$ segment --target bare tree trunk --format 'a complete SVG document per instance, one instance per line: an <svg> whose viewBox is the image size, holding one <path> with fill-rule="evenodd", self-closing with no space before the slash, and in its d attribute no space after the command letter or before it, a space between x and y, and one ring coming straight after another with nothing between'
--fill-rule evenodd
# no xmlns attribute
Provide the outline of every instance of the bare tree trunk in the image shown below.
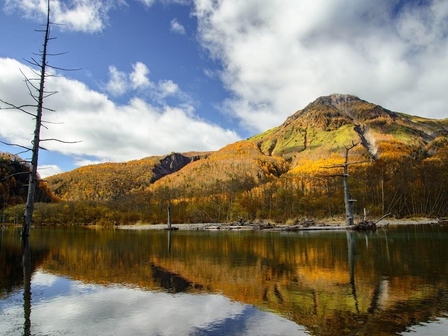
<svg viewBox="0 0 448 336"><path fill-rule="evenodd" d="M349 167L348 156L349 150L353 148L356 145L354 144L350 147L346 147L345 152L344 172L343 175L344 198L344 199L346 215L346 225L350 226L354 224L354 208L353 203L356 201L351 198L351 197L348 184L348 165Z"/></svg>
<svg viewBox="0 0 448 336"><path fill-rule="evenodd" d="M40 78L37 102L37 108L35 128L33 141L31 165L31 171L29 181L27 200L24 215L24 219L21 233L23 238L29 236L29 233L31 225L34 206L35 193L38 181L37 178L37 170L40 139L40 132L42 120L43 102L44 98L47 60L47 48L50 37L50 4L48 0L47 9L47 17L43 47L42 54L42 58L40 66Z"/></svg>
<svg viewBox="0 0 448 336"><path fill-rule="evenodd" d="M349 226L354 225L354 203L357 200L352 199L349 189L348 180L348 169L349 165L363 162L365 161L348 162L348 155L350 150L357 146L358 143L352 142L351 146L345 146L345 159L344 164L333 165L324 167L325 168L334 168L343 167L343 175L339 174L335 176L342 176L343 180L344 202L345 206L346 220L346 225Z"/></svg>
<svg viewBox="0 0 448 336"><path fill-rule="evenodd" d="M171 223L172 225L171 220L172 222L171 218L171 214L172 208L171 204L169 204L167 210L168 220L167 222L169 231L171 228Z"/></svg>

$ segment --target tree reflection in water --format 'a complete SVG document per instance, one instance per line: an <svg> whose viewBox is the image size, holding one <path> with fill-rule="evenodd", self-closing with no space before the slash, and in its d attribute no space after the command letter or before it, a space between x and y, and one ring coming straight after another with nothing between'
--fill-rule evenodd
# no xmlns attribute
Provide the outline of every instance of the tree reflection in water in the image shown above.
<svg viewBox="0 0 448 336"><path fill-rule="evenodd" d="M24 287L23 294L23 302L24 318L24 322L23 335L26 336L30 335L31 327L31 276L32 272L31 267L31 254L29 241L29 237L25 237L21 240L22 242L22 256L23 278Z"/></svg>
<svg viewBox="0 0 448 336"><path fill-rule="evenodd" d="M256 316L265 322L272 317L260 317L261 311L247 309L254 306L287 318L296 323L293 332L303 335L303 327L312 335L356 334L361 335L392 335L404 332L411 326L420 323L427 323L426 332L431 329L431 320L444 317L447 312L448 264L444 257L448 252L448 231L446 227L414 226L366 234L352 232L312 233L202 232L143 232L97 231L78 229L38 229L33 231L33 258L30 274L52 274L70 278L81 284L107 285L107 292L111 287L126 286L122 289L130 299L135 296L137 301L119 301L118 287L112 302L103 301L102 305L92 304L101 314L118 319L113 310L141 322L141 315L131 313L140 306L140 290L157 297L157 306L142 308L153 312L155 316L167 311L176 318L164 316L174 323L182 324L184 316L193 319L192 311L199 309L187 293L201 298L203 304L221 294L230 299L226 317L208 321L204 330L189 324L188 330L201 330L201 334L213 334L212 328L234 328L241 323L246 326L253 321L249 316ZM1 305L14 295L18 288L26 289L26 272L23 266L23 281L12 273L1 279L2 293ZM1 269L14 270L14 250L20 252L8 233L3 243L0 264ZM33 285L33 322L44 309L35 295L43 291L34 289L38 284ZM76 311L66 312L74 319L84 310L91 313L91 307L79 304ZM24 306L24 317L30 319L31 306ZM162 300L157 293L179 293ZM282 319L270 322L273 327L281 328ZM79 296L70 296L70 301L77 304ZM17 279L12 288L6 279ZM231 312L238 301L239 313ZM159 334L169 334L161 329ZM27 332L26 322L22 331Z"/></svg>

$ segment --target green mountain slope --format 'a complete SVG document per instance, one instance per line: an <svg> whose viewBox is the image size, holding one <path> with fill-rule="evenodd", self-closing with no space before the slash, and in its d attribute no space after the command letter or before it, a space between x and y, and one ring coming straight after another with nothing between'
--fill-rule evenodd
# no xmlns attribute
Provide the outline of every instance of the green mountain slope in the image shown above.
<svg viewBox="0 0 448 336"><path fill-rule="evenodd" d="M408 155L419 153L430 156L435 153L430 149L441 145L448 134L448 120L436 120L423 118L390 111L380 106L362 100L354 96L337 94L319 98L291 116L280 126L249 139L255 142L262 152L268 155L281 156L291 161L293 168L299 164L301 159L321 160L334 154L343 155L344 147L354 142L362 144L358 149L357 154L366 157L377 159L381 157L400 153Z"/></svg>

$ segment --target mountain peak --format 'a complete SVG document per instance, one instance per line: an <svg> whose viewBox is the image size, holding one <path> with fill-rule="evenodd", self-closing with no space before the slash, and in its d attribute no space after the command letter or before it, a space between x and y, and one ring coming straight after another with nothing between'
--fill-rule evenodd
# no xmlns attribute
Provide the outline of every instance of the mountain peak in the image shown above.
<svg viewBox="0 0 448 336"><path fill-rule="evenodd" d="M343 124L351 122L358 117L355 111L361 104L368 104L370 109L374 108L375 106L353 95L345 94L333 94L331 95L319 97L302 109L287 118L283 126L285 126L298 119L307 118L306 123L319 125L325 128L335 120L339 120L335 126L336 127L341 127L340 121L344 118Z"/></svg>
<svg viewBox="0 0 448 336"><path fill-rule="evenodd" d="M444 132L444 126L434 121L421 122L418 118L412 118L402 113L394 112L349 94L331 94L333 95L319 97L304 108L294 113L280 126L261 135L256 138L257 144L262 152L269 155L278 155L292 161L293 166L298 163L301 158L320 160L333 154L342 155L345 146L353 142L360 142L366 151L359 149L359 153L376 159L381 155L393 155L406 149L407 153L416 152L424 152L427 145Z"/></svg>
<svg viewBox="0 0 448 336"><path fill-rule="evenodd" d="M345 104L354 102L358 102L362 101L361 99L355 96L347 94L333 94L326 96L322 96L318 98L307 106L308 107L314 106L317 105L325 105L329 106L340 107L341 104Z"/></svg>

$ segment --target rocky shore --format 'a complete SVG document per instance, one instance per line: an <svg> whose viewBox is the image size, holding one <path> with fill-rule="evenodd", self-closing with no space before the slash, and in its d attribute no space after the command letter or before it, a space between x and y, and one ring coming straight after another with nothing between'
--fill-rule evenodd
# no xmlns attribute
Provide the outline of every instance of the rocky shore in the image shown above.
<svg viewBox="0 0 448 336"><path fill-rule="evenodd" d="M346 226L345 223L336 221L322 222L316 222L312 220L304 220L304 221L290 225L266 223L234 222L235 223L207 223L185 224L172 224L171 226L172 230L185 230L196 231L203 230L216 231L220 230L225 231L247 231L254 230L277 231L292 231L327 230L343 230L352 229L353 227ZM414 218L410 219L384 219L375 226L379 228L396 225L409 225L432 224L448 224L448 222L432 218ZM167 230L168 228L167 224L138 224L134 225L124 225L116 226L117 229L130 230Z"/></svg>

